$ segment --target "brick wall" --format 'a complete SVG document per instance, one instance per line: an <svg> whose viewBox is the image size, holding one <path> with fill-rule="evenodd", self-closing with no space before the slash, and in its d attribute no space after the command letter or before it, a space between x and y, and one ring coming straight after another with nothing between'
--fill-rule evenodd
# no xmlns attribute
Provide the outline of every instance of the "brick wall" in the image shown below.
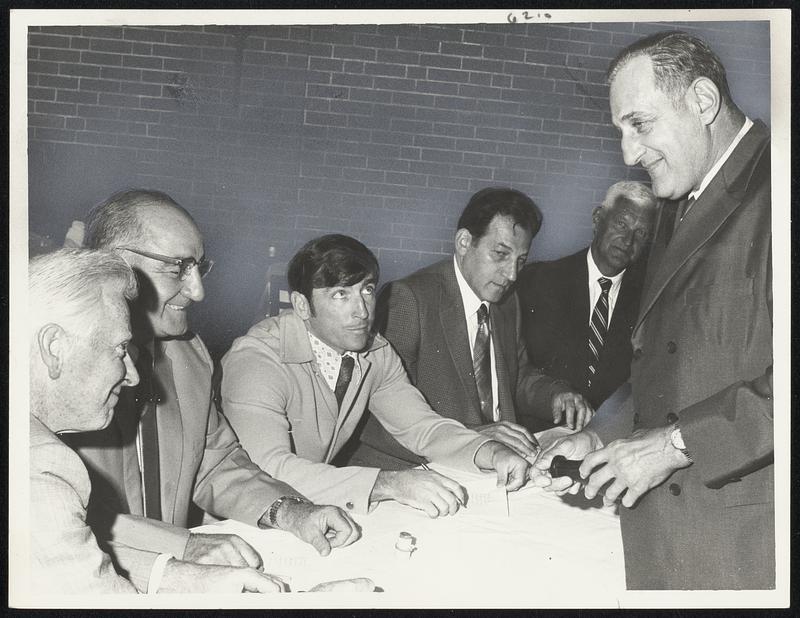
<svg viewBox="0 0 800 618"><path fill-rule="evenodd" d="M534 242L535 259L557 258L589 243L590 213L611 183L627 178L647 180L641 171L625 168L610 117L603 76L609 60L623 45L665 26L645 23L546 25L535 24L346 26L34 27L29 30L29 201L31 230L60 240L72 219L82 219L91 206L126 185L166 190L193 213L205 235L207 251L219 264L208 280L208 298L195 315L195 324L217 354L252 321L268 265L285 262L303 242L324 232L337 231L356 236L378 254L386 281L402 276L451 252L455 222L470 194L487 185L509 185L531 194L544 213L545 226ZM769 31L766 22L680 24L710 42L728 67L734 97L748 114L769 121Z"/></svg>

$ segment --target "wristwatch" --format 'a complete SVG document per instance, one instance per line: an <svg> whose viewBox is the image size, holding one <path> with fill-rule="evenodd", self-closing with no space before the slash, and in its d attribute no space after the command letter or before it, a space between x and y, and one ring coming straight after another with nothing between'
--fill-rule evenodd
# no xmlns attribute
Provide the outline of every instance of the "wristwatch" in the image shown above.
<svg viewBox="0 0 800 618"><path fill-rule="evenodd" d="M679 424L675 423L670 434L670 442L674 448L681 451L691 463L693 460L689 453L682 436Z"/></svg>
<svg viewBox="0 0 800 618"><path fill-rule="evenodd" d="M267 522L270 527L274 528L278 528L276 520L278 511L283 503L289 501L297 503L306 503L309 501L299 496L281 496L271 504L267 512Z"/></svg>

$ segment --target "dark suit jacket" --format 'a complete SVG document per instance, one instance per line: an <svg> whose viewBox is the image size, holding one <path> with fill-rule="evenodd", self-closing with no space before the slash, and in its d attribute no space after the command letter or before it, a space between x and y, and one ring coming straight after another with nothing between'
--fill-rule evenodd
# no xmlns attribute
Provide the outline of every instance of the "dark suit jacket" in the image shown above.
<svg viewBox="0 0 800 618"><path fill-rule="evenodd" d="M666 222L658 222L637 322L633 334L634 360L631 367L633 429L667 426L677 419L694 465L674 472L666 481L646 494L633 509L620 509L628 588L721 589L771 588L775 587L773 458L771 220L769 129L756 121L678 227L669 243L665 244Z"/></svg>
<svg viewBox="0 0 800 618"><path fill-rule="evenodd" d="M517 292L520 300L523 336L531 363L549 376L567 381L597 409L629 376L632 351L630 338L637 314L644 270L641 262L631 265L624 273L592 387L587 387L587 374L590 355L588 347L590 306L588 280L587 249L555 261L531 263L523 269L517 282Z"/></svg>
<svg viewBox="0 0 800 618"><path fill-rule="evenodd" d="M400 355L411 380L438 413L473 427L485 423L481 416L463 305L452 256L384 287L379 298L376 324ZM551 420L551 401L554 394L569 389L567 384L545 376L530 365L520 334L520 320L516 294L512 292L491 307L490 316L498 382L498 396L501 419L520 423L532 429ZM361 434L361 443L350 462L389 469L404 467L421 462L419 458L403 448L370 415Z"/></svg>

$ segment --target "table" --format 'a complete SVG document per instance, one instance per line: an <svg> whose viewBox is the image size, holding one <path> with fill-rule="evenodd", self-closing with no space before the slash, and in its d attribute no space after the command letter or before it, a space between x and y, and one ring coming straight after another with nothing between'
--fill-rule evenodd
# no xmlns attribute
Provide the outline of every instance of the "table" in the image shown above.
<svg viewBox="0 0 800 618"><path fill-rule="evenodd" d="M327 557L320 557L312 547L283 531L263 530L230 520L195 528L194 532L239 534L262 554L265 572L281 575L293 591L306 590L320 582L356 577L369 577L386 593L354 595L349 605L360 606L471 607L617 606L625 588L624 565L618 514L613 508L601 508L602 502L571 496L566 500L532 486L508 494L506 517L504 490L494 493L495 474L474 474L445 468L434 463L431 467L459 481L469 491L468 507L449 517L431 519L422 512L395 502L381 502L370 514L354 517L363 528L362 538L349 547L336 549ZM417 539L417 549L409 557L394 548L399 532L408 532Z"/></svg>

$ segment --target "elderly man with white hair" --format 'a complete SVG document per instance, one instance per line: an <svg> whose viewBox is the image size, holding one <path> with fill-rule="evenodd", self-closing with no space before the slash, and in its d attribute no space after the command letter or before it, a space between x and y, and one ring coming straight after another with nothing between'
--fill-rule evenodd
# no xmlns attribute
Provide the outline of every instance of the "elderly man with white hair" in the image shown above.
<svg viewBox="0 0 800 618"><path fill-rule="evenodd" d="M30 482L31 580L49 593L137 593L137 587L116 572L109 556L103 552L85 518L91 487L87 471L79 456L62 442L58 434L98 431L109 425L122 388L136 386L140 377L126 350L131 337L127 301L136 298L137 284L133 271L121 257L110 252L64 249L32 259L29 268L30 406ZM154 557L147 590L151 592L242 591L266 592L283 590L281 581L251 568L189 563L164 554Z"/></svg>

